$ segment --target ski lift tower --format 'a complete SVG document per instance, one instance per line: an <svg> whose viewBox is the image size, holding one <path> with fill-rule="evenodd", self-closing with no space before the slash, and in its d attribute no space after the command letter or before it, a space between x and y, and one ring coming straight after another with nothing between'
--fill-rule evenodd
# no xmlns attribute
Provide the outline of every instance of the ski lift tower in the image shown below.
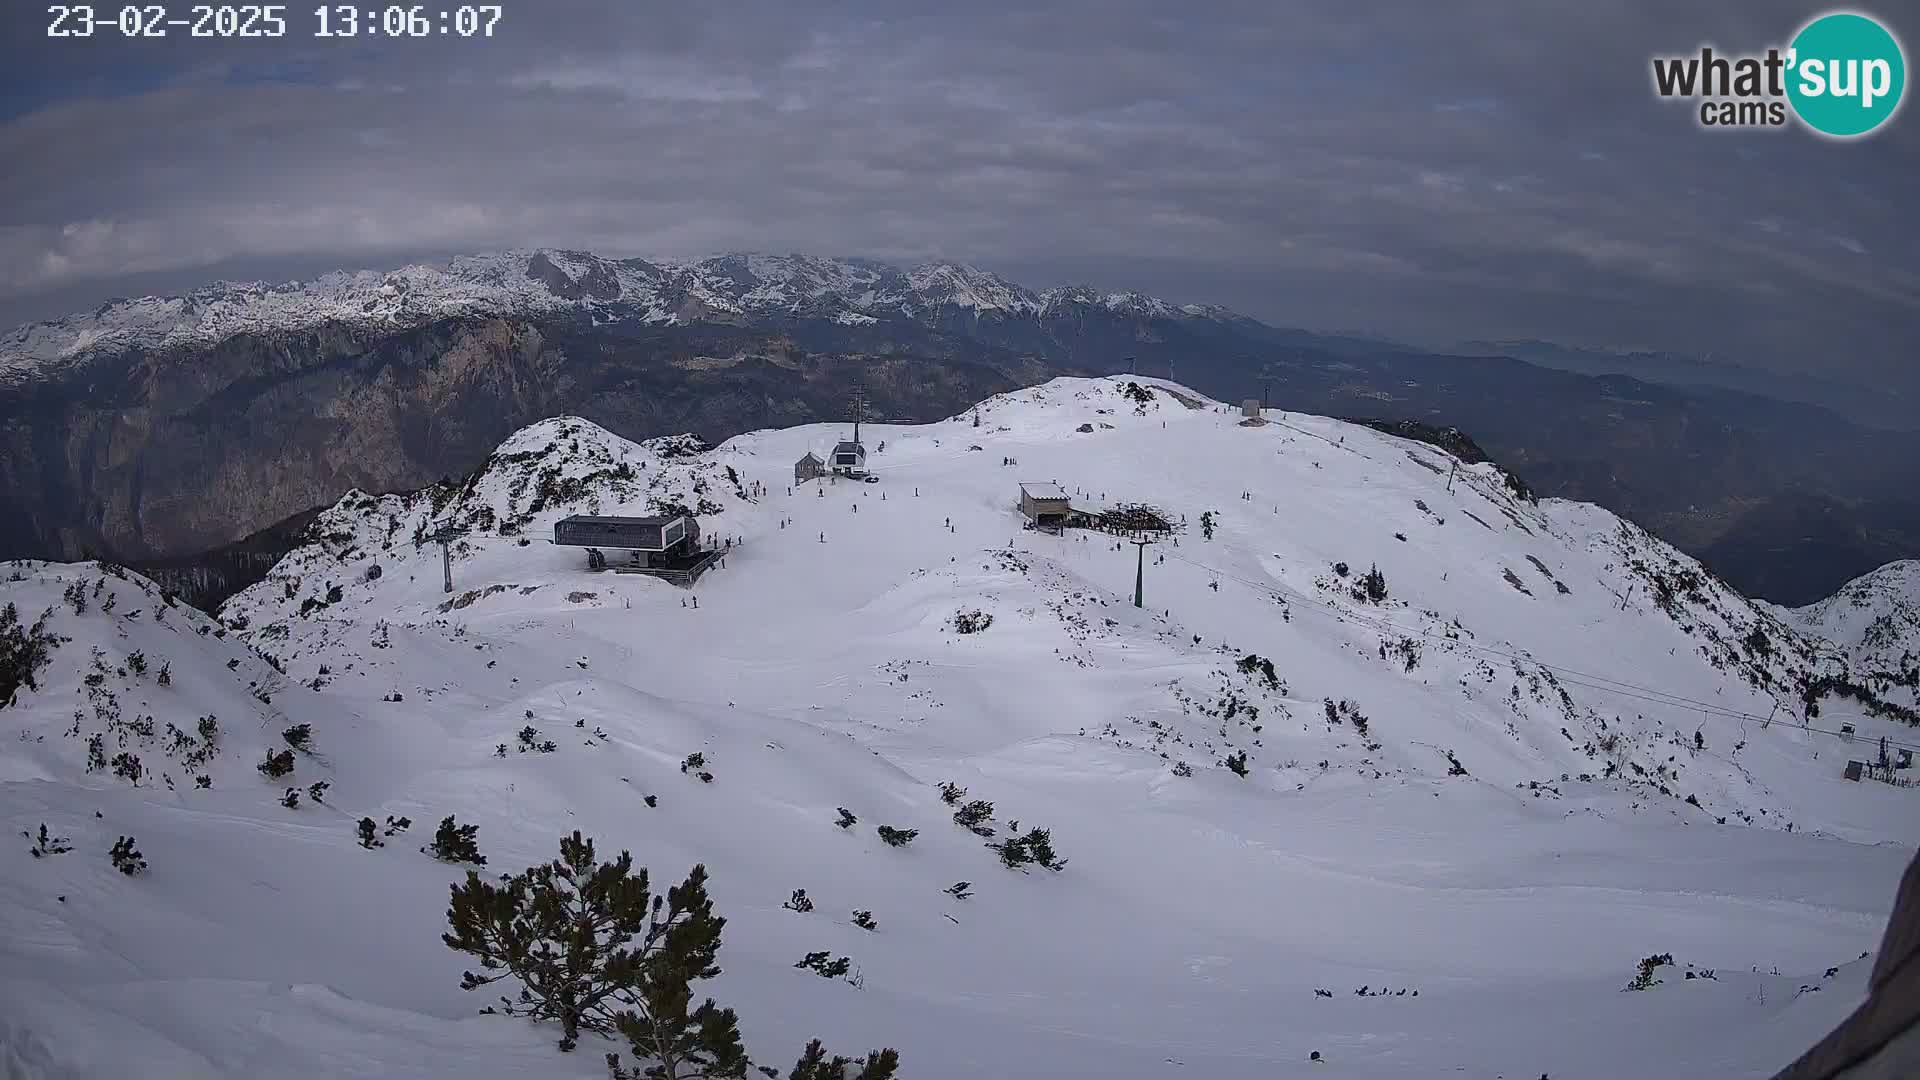
<svg viewBox="0 0 1920 1080"><path fill-rule="evenodd" d="M466 536L469 531L466 527L444 524L425 537L426 542L439 544L442 551L443 563L444 592L453 593L450 546L452 542Z"/></svg>

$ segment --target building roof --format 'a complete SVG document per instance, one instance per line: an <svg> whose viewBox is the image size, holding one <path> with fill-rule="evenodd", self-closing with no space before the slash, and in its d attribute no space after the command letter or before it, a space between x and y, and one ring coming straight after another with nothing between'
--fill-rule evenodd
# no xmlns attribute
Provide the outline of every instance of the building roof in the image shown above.
<svg viewBox="0 0 1920 1080"><path fill-rule="evenodd" d="M805 455L796 462L796 464L802 464L810 460L817 464L823 464L822 459L817 456L813 451L809 450Z"/></svg>
<svg viewBox="0 0 1920 1080"><path fill-rule="evenodd" d="M650 526L664 526L688 515L672 514L674 515L618 516L575 515L562 519L562 523L573 523L595 525L620 524L634 524Z"/></svg>
<svg viewBox="0 0 1920 1080"><path fill-rule="evenodd" d="M1036 499L1065 501L1069 499L1069 495L1056 483L1050 482L1022 482L1019 487L1029 496Z"/></svg>
<svg viewBox="0 0 1920 1080"><path fill-rule="evenodd" d="M837 454L852 452L864 456L866 452L865 447L859 442L848 440L843 440L834 446L833 453Z"/></svg>

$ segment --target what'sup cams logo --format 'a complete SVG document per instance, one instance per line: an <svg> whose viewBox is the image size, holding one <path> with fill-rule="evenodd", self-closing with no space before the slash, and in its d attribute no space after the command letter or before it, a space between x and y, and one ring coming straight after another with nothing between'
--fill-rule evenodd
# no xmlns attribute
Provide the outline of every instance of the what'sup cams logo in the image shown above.
<svg viewBox="0 0 1920 1080"><path fill-rule="evenodd" d="M1770 46L1763 54L1723 55L1704 45L1697 54L1652 58L1652 83L1657 97L1698 100L1697 123L1710 129L1784 127L1792 117L1819 135L1840 140L1863 136L1883 128L1898 111L1904 95L1906 67L1902 46L1886 24L1863 14L1843 10L1818 16L1803 26L1784 49Z"/></svg>

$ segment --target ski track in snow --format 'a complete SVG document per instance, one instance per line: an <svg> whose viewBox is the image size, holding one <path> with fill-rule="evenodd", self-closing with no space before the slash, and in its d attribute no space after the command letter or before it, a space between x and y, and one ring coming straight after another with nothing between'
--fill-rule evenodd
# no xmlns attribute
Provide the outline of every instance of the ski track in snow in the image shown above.
<svg viewBox="0 0 1920 1080"><path fill-rule="evenodd" d="M0 721L0 859L0 1077L604 1076L599 1044L562 1056L551 1031L474 1012L491 997L458 990L467 959L440 944L453 868L419 853L444 814L475 824L492 873L552 858L556 837L574 829L633 854L663 888L703 861L727 929L712 995L739 1009L750 1052L783 1070L812 1035L842 1054L896 1045L906 1075L1271 1077L1309 1069L1328 1076L1764 1076L1811 1044L1862 998L1869 959L1920 822L1920 791L1840 779L1841 764L1880 735L1913 744L1916 731L1828 698L1817 726L1857 725L1855 748L1784 717L1768 725L1598 690L1572 670L1765 717L1822 648L1808 633L1897 662L1895 630L1870 631L1904 578L1861 592L1864 613L1783 612L1740 599L1662 543L1586 504L1516 502L1491 466L1461 466L1448 493L1444 452L1326 419L1274 412L1265 427L1157 379L1059 379L934 425L870 427L876 483L789 484L793 459L844 436L841 424L752 433L703 452L678 439L631 444L577 418L548 420L514 435L471 482L434 493L344 497L265 581L227 603L221 624L90 565L0 567L3 598L71 639ZM667 503L700 508L703 530L738 543L692 594L636 576L587 573L583 553L545 542L564 513L643 512ZM1132 607L1135 549L1098 533L1025 532L1014 507L1017 480L1056 480L1090 508L1143 499L1187 520L1177 547L1148 548L1144 608ZM1050 827L1066 869L1008 872L938 797L943 779L995 804L995 822ZM199 771L166 750L168 722L189 733L212 713L222 749ZM140 785L85 768L88 734L144 760ZM301 721L315 738L284 783L253 766ZM854 958L863 989L792 968L815 948ZM448 597L428 523L467 523ZM1640 957L1664 951L1679 961L1649 993L1621 993ZM152 869L129 879L105 858L118 835L134 835ZM413 826L363 851L353 824L407 815ZM34 859L23 837L44 821L73 851ZM1377 563L1389 587L1384 605L1350 596L1356 577ZM495 754L529 723L556 752ZM1370 726L1328 721L1322 699L1351 701ZM1235 663L1249 653L1271 660L1284 692ZM879 843L878 823L921 830L906 849ZM693 751L708 756L711 785L679 772ZM954 633L955 613L991 613L983 632ZM798 887L818 904L804 916L779 906ZM89 592L84 615L60 599L74 581ZM1222 764L1233 749L1249 754L1244 780ZM849 925L854 907L873 910L876 932ZM966 302L1005 301L976 281Z"/></svg>

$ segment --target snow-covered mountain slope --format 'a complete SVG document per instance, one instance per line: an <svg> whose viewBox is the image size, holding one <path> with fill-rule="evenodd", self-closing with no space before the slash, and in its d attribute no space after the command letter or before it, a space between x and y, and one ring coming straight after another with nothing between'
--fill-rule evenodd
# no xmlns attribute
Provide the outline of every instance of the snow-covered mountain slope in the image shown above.
<svg viewBox="0 0 1920 1080"><path fill-rule="evenodd" d="M1890 701L1920 708L1920 560L1904 560L1891 563L1849 582L1833 596L1803 608L1780 610L1780 617L1814 636L1823 638L1838 648L1857 677Z"/></svg>
<svg viewBox="0 0 1920 1080"><path fill-rule="evenodd" d="M964 263L929 263L906 270L868 260L735 253L687 263L608 259L576 251L534 250L456 258L442 264L416 264L389 271L335 272L310 281L274 284L221 282L182 296L114 300L88 313L18 328L0 336L0 379L22 379L47 368L110 350L138 347L151 350L210 345L236 335L302 330L326 324L405 328L456 315L535 315L566 311L585 311L601 321L682 322L775 315L815 315L853 324L900 317L934 323L952 312L972 317L1034 318L1087 305L1137 318L1239 320L1223 307L1176 305L1137 293L1071 288L1034 292Z"/></svg>
<svg viewBox="0 0 1920 1080"><path fill-rule="evenodd" d="M90 566L21 565L5 596L70 639L0 718L0 810L10 828L72 837L73 852L32 858L25 838L0 854L0 1056L19 1075L345 1075L602 1074L598 1044L562 1057L549 1031L475 1011L458 973L472 962L440 944L452 868L415 851L446 813L475 824L492 871L552 857L556 837L577 828L672 880L702 861L728 925L713 994L738 1010L754 1057L783 1065L812 1034L843 1051L898 1046L906 1075L1195 1076L1763 1075L1812 1043L1855 1003L1920 812L1916 790L1844 781L1845 744L1818 729L1840 718L1910 744L1915 730L1836 698L1805 728L1796 699L1824 646L1604 510L1517 498L1496 469L1367 429L1275 410L1260 423L1164 382L1060 379L933 425L869 427L876 483L791 483L793 461L846 435L838 425L755 432L708 450L685 438L632 444L574 417L521 430L467 481L404 496L351 495L324 513L304 544L210 624L184 611L155 626L151 596ZM561 515L691 509L728 553L692 594L639 576L588 572L583 552L547 543ZM1014 502L1021 481L1057 481L1086 509L1151 502L1187 527L1145 554L1143 607L1132 606L1137 554L1120 536L1024 531ZM941 781L993 803L995 825L1050 828L1064 869L1011 872L951 817ZM226 734L204 790L169 739L211 711ZM301 721L314 733L287 780L266 780L253 765ZM139 783L85 767L93 733L146 759ZM853 958L861 985L824 980L793 965L816 949ZM105 850L133 834L152 867L138 878L114 873ZM415 822L376 851L354 842L360 816ZM1620 994L1643 956L1675 957L1653 991ZM458 524L448 595L434 532ZM322 782L324 802L282 806L286 787ZM904 849L877 840L880 824L921 830ZM159 732L93 711L103 694ZM782 909L793 889L807 889L816 911ZM698 751L712 783L680 769Z"/></svg>

